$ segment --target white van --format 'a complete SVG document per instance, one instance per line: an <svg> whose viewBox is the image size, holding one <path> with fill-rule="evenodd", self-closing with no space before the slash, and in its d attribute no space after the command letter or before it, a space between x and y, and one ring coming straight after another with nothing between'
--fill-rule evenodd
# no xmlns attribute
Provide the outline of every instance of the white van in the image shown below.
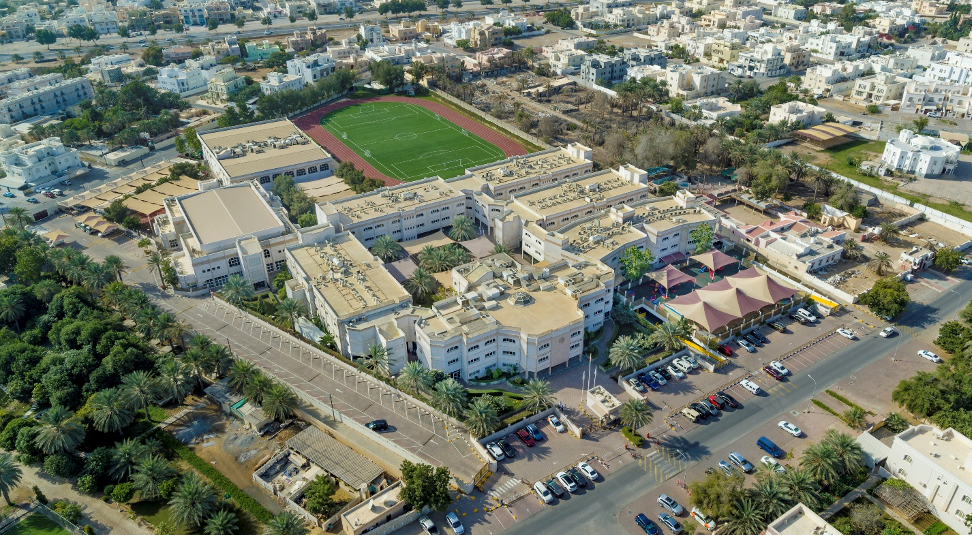
<svg viewBox="0 0 972 535"><path fill-rule="evenodd" d="M761 391L759 386L753 382L747 380L743 380L738 384L754 395L758 395Z"/></svg>
<svg viewBox="0 0 972 535"><path fill-rule="evenodd" d="M533 489L535 493L542 502L546 504L552 503L554 498L552 494L542 481L539 481L534 484Z"/></svg>
<svg viewBox="0 0 972 535"><path fill-rule="evenodd" d="M57 196L62 196L63 194L62 190L58 189L54 189L50 192Z"/></svg>
<svg viewBox="0 0 972 535"><path fill-rule="evenodd" d="M807 320L809 322L813 323L817 321L817 317L805 308L801 307L797 311L796 313Z"/></svg>

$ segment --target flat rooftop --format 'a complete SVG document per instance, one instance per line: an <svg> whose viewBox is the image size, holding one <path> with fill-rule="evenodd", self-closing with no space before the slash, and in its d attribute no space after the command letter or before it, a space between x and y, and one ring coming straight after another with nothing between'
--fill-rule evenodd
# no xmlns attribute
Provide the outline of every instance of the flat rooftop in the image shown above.
<svg viewBox="0 0 972 535"><path fill-rule="evenodd" d="M777 519L769 523L767 527L767 534L772 535L842 535L840 532L803 504L799 503Z"/></svg>
<svg viewBox="0 0 972 535"><path fill-rule="evenodd" d="M466 170L474 177L482 182L497 185L550 174L576 166L591 164L586 160L570 156L565 150L557 149L553 149L545 151L519 156L515 156L508 159L479 166Z"/></svg>
<svg viewBox="0 0 972 535"><path fill-rule="evenodd" d="M967 465L972 449L972 440L952 430L945 430L952 433L950 438L942 437L942 432L929 425L922 425L913 427L897 436L943 470L967 485L972 485L972 476Z"/></svg>
<svg viewBox="0 0 972 535"><path fill-rule="evenodd" d="M516 202L539 217L543 217L572 210L607 199L621 197L641 191L648 193L645 185L631 183L613 170L606 170L546 187L533 190L514 196Z"/></svg>
<svg viewBox="0 0 972 535"><path fill-rule="evenodd" d="M222 241L284 226L284 224L272 210L265 200L256 192L250 184L211 190L185 197L177 200L189 224L201 245Z"/></svg>
<svg viewBox="0 0 972 535"><path fill-rule="evenodd" d="M407 292L358 240L348 233L341 233L323 244L290 249L291 254L333 310L340 320L363 312L407 301L411 298Z"/></svg>
<svg viewBox="0 0 972 535"><path fill-rule="evenodd" d="M638 240L645 237L644 233L628 223L621 223L609 210L596 215L579 221L556 231L568 239L570 251L600 258L615 251L618 246Z"/></svg>
<svg viewBox="0 0 972 535"><path fill-rule="evenodd" d="M368 193L322 205L321 209L327 214L340 213L349 218L352 223L374 218L384 214L390 214L409 211L417 208L427 203L453 197L464 197L464 195L453 187L436 177L419 181L381 189Z"/></svg>
<svg viewBox="0 0 972 535"><path fill-rule="evenodd" d="M672 196L650 200L645 203L631 205L635 210L633 222L641 223L647 230L652 230L658 234L671 228L682 224L709 221L713 221L715 217L699 207L682 207Z"/></svg>
<svg viewBox="0 0 972 535"><path fill-rule="evenodd" d="M302 164L310 164L332 157L326 151L307 137L288 120L282 119L248 126L236 127L218 130L201 135L201 140L216 154L220 164L230 177L244 176ZM220 157L221 153L232 150L233 155L226 157Z"/></svg>

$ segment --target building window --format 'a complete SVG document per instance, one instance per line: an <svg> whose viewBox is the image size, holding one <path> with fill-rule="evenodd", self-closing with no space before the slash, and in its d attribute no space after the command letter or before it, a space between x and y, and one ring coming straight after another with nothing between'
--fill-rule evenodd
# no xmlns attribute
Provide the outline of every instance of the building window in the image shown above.
<svg viewBox="0 0 972 535"><path fill-rule="evenodd" d="M459 348L458 344L447 349L446 353L450 353L459 349Z"/></svg>
<svg viewBox="0 0 972 535"><path fill-rule="evenodd" d="M550 344L549 343L545 343L538 347L539 350L543 350L549 348Z"/></svg>
<svg viewBox="0 0 972 535"><path fill-rule="evenodd" d="M909 455L905 454L903 458L904 461L910 464L913 462L913 458Z"/></svg>
<svg viewBox="0 0 972 535"><path fill-rule="evenodd" d="M448 366L451 366L457 364L459 361L458 357L453 359L449 360L447 363Z"/></svg>
<svg viewBox="0 0 972 535"><path fill-rule="evenodd" d="M495 355L497 353L494 351L492 351L485 354L484 357L490 357Z"/></svg>
<svg viewBox="0 0 972 535"><path fill-rule="evenodd" d="M577 337L581 335L581 331L578 331L571 334L572 339L573 338Z"/></svg>
<svg viewBox="0 0 972 535"><path fill-rule="evenodd" d="M515 343L516 341L514 339L510 338L504 338L501 340L505 343Z"/></svg>
<svg viewBox="0 0 972 535"><path fill-rule="evenodd" d="M477 344L467 348L467 352L478 350L480 346Z"/></svg>
<svg viewBox="0 0 972 535"><path fill-rule="evenodd" d="M169 240L169 247L172 248L178 248L179 246L178 240L176 239L172 240Z"/></svg>
<svg viewBox="0 0 972 535"><path fill-rule="evenodd" d="M907 477L907 473L906 470L902 469L899 469L898 472L899 476L903 477Z"/></svg>
<svg viewBox="0 0 972 535"><path fill-rule="evenodd" d="M580 343L575 343L571 345L570 348L572 350L577 348L580 347Z"/></svg>
<svg viewBox="0 0 972 535"><path fill-rule="evenodd" d="M282 174L292 177L291 178L295 177L294 176L294 172L292 171L287 171Z"/></svg>
<svg viewBox="0 0 972 535"><path fill-rule="evenodd" d="M309 168L308 166L307 173L309 174L313 174L318 172L318 170L317 166L310 166Z"/></svg>
<svg viewBox="0 0 972 535"><path fill-rule="evenodd" d="M274 271L278 271L284 268L286 264L286 260L280 260L275 262L274 267Z"/></svg>
<svg viewBox="0 0 972 535"><path fill-rule="evenodd" d="M329 170L329 164L326 164L326 163L321 166L321 171L325 171Z"/></svg>
<svg viewBox="0 0 972 535"><path fill-rule="evenodd" d="M538 363L542 363L548 361L549 359L549 355L541 357L538 359Z"/></svg>
<svg viewBox="0 0 972 535"><path fill-rule="evenodd" d="M495 339L491 339L484 342L484 345L488 345L493 344L497 341Z"/></svg>
<svg viewBox="0 0 972 535"><path fill-rule="evenodd" d="M261 184L266 184L272 182L272 180L270 176L261 176L259 180L260 185Z"/></svg>
<svg viewBox="0 0 972 535"><path fill-rule="evenodd" d="M274 263L270 262L272 263L269 263L265 264L267 272L273 272L274 270Z"/></svg>
<svg viewBox="0 0 972 535"><path fill-rule="evenodd" d="M966 495L963 495L961 499L964 503L972 505L972 498Z"/></svg>
<svg viewBox="0 0 972 535"><path fill-rule="evenodd" d="M269 249L265 249L264 248L263 253L264 258L270 258L271 256L270 250Z"/></svg>
<svg viewBox="0 0 972 535"><path fill-rule="evenodd" d="M517 352L513 351L504 350L503 352L502 350L502 354L506 356L515 356Z"/></svg>
<svg viewBox="0 0 972 535"><path fill-rule="evenodd" d="M235 267L240 266L240 259L237 257L233 257L229 258L228 263L229 267Z"/></svg>
<svg viewBox="0 0 972 535"><path fill-rule="evenodd" d="M298 168L296 171L296 175L298 176L302 176L306 175L306 170L302 168Z"/></svg>
<svg viewBox="0 0 972 535"><path fill-rule="evenodd" d="M473 364L479 361L480 361L480 357L476 357L474 358L469 360L468 363L469 364Z"/></svg>

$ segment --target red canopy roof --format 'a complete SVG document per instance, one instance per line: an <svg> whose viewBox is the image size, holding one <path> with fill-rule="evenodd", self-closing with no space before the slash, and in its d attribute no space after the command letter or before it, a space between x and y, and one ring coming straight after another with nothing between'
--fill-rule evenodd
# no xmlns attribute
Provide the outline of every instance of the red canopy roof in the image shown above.
<svg viewBox="0 0 972 535"><path fill-rule="evenodd" d="M687 282L694 282L694 278L675 268L670 265L666 265L666 266L649 274L648 276L659 283L667 290L676 285Z"/></svg>

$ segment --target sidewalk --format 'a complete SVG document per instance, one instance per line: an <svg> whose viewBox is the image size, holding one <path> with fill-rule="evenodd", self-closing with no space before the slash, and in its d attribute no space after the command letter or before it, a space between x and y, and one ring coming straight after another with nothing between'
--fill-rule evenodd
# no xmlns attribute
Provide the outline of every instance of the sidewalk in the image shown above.
<svg viewBox="0 0 972 535"><path fill-rule="evenodd" d="M878 474L872 474L866 481L840 499L822 512L820 514L821 518L828 519L846 506L862 496L869 496L866 491L882 479Z"/></svg>

